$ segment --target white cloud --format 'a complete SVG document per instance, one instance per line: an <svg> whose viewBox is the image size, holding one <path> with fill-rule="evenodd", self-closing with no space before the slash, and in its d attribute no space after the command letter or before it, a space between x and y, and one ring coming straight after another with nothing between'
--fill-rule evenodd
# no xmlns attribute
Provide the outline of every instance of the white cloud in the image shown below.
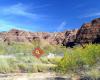
<svg viewBox="0 0 100 80"><path fill-rule="evenodd" d="M32 31L24 28L16 27L15 27L11 25L0 25L0 31L8 31L12 29L15 29L27 31Z"/></svg>
<svg viewBox="0 0 100 80"><path fill-rule="evenodd" d="M12 29L16 29L28 31L32 31L25 28L17 27L16 27L13 25L8 24L7 22L3 21L0 20L0 31L8 31Z"/></svg>
<svg viewBox="0 0 100 80"><path fill-rule="evenodd" d="M87 14L89 15L84 16L85 18L90 17L100 16L100 12L96 12L98 13Z"/></svg>
<svg viewBox="0 0 100 80"><path fill-rule="evenodd" d="M1 8L1 13L3 13L3 15L14 15L23 16L29 18L36 19L37 18L44 17L41 15L37 15L39 14L29 12L29 7L21 3L17 3L19 4L12 5L7 7Z"/></svg>
<svg viewBox="0 0 100 80"><path fill-rule="evenodd" d="M58 26L57 31L61 31L64 30L65 27L67 23L64 21Z"/></svg>
<svg viewBox="0 0 100 80"><path fill-rule="evenodd" d="M17 24L18 23L18 25L23 24L23 23L19 23L17 21L19 20L20 21L22 17L26 19L26 21L28 17L28 21L29 21L33 20L31 21L38 20L43 20L49 16L44 15L40 14L42 13L38 14L34 11L37 9L40 9L48 6L48 4L42 5L32 6L34 5L27 5L20 3L17 4L6 6L0 6L0 19L1 17L0 22L0 31L7 31L11 29L18 29L27 31L31 31L33 30L29 30L29 27L27 24L27 23L24 23L24 25L26 24L28 26L28 27L24 28L25 27L23 26L19 27L21 26L17 27L19 26L15 27ZM34 30L38 29L38 27L34 27L35 25L34 26L33 25ZM22 21L24 21L23 18ZM35 12L32 12L33 11Z"/></svg>
<svg viewBox="0 0 100 80"><path fill-rule="evenodd" d="M89 13L85 15L79 17L82 18L87 18L100 16L100 12L93 12L95 13L90 13L89 15Z"/></svg>

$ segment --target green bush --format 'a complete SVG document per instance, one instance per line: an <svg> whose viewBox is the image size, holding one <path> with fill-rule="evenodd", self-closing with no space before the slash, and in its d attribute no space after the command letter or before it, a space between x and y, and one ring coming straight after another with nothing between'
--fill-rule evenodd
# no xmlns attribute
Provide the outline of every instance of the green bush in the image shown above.
<svg viewBox="0 0 100 80"><path fill-rule="evenodd" d="M75 72L79 69L83 70L85 65L89 66L90 67L94 66L97 62L98 63L99 60L100 62L100 45L94 44L95 45L89 44L88 46L87 44L85 48L80 47L76 47L72 49L67 49L67 51L66 51L64 56L61 60L57 65L58 65L56 69L56 71L58 71L62 73L66 73L68 71L75 71Z"/></svg>

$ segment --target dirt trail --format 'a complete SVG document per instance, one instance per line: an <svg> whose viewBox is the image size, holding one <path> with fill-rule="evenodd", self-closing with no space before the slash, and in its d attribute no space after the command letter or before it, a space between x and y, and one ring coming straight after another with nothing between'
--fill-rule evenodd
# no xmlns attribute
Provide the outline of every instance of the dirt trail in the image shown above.
<svg viewBox="0 0 100 80"><path fill-rule="evenodd" d="M70 77L60 76L58 76L54 73L16 73L12 74L0 74L0 80L70 80Z"/></svg>

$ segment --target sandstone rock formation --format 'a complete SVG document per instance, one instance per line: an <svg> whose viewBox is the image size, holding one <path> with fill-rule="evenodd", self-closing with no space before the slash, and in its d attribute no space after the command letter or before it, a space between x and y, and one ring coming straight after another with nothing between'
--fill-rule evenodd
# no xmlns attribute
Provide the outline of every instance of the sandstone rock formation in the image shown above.
<svg viewBox="0 0 100 80"><path fill-rule="evenodd" d="M29 32L21 30L13 29L7 32L1 32L0 35L0 41L1 41L5 42L9 44L13 42L30 42L30 43L35 40L40 42L40 41L44 40L42 41L47 42L50 44L57 45L59 44L60 45L65 44L69 41L74 41L77 30L74 30L62 32L51 32L53 33L49 32Z"/></svg>
<svg viewBox="0 0 100 80"><path fill-rule="evenodd" d="M66 46L71 44L69 43L74 43L76 38L76 35L78 30L69 30L71 31L66 31L65 35L65 39L63 41L63 45Z"/></svg>
<svg viewBox="0 0 100 80"><path fill-rule="evenodd" d="M63 41L65 37L64 36L65 32L57 32L53 33L47 32L29 32L21 30L13 29L7 32L1 32L0 35L0 41L7 42L9 44L13 42L30 42L30 43L35 40L37 41L41 41L42 40L46 41L51 44L57 44L55 45L60 44L62 44L62 40Z"/></svg>
<svg viewBox="0 0 100 80"><path fill-rule="evenodd" d="M76 42L81 43L100 43L100 18L98 18L93 20L91 21L93 22L89 23L82 25L82 26L78 31L76 37Z"/></svg>

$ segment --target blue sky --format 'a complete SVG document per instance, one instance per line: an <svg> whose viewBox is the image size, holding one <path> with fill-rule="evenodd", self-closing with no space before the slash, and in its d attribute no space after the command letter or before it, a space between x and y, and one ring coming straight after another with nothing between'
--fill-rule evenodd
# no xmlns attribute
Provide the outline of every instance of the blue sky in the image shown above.
<svg viewBox="0 0 100 80"><path fill-rule="evenodd" d="M68 30L72 29L76 29L80 28L82 24L90 21L95 18L96 18L100 17L100 0L0 0L0 31L7 31L14 28L17 29L25 30L29 31L38 32L52 32Z"/></svg>

